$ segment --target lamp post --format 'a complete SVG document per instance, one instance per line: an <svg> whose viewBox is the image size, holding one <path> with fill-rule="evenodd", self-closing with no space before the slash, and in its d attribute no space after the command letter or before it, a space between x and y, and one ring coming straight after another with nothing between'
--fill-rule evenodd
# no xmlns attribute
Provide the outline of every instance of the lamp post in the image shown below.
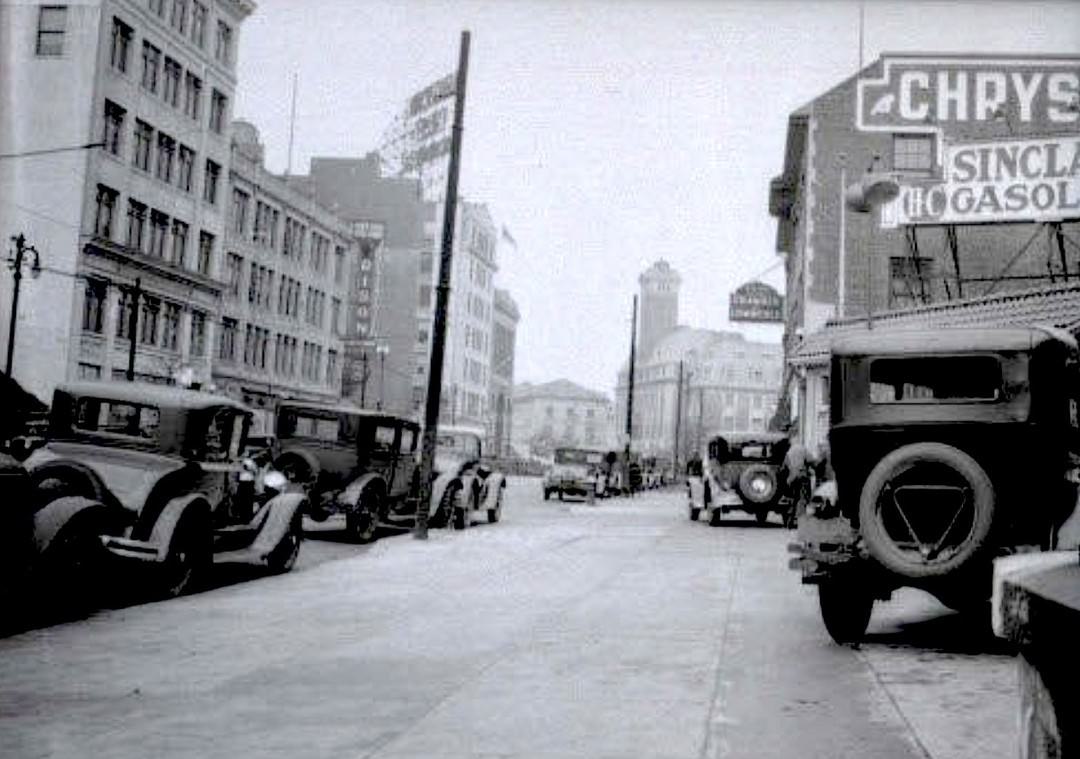
<svg viewBox="0 0 1080 759"><path fill-rule="evenodd" d="M377 410L382 410L384 401L385 365L385 357L390 351L388 343L381 341L376 345L376 350L379 357L380 369L379 397L377 405Z"/></svg>
<svg viewBox="0 0 1080 759"><path fill-rule="evenodd" d="M30 268L30 274L35 279L40 275L41 267L38 251L32 245L27 245L24 235L20 234L11 238L15 245L15 253L9 253L7 261L9 269L13 271L14 281L6 360L6 374L12 378L12 371L18 304L22 276L22 268L25 262L25 254L30 253L34 254Z"/></svg>

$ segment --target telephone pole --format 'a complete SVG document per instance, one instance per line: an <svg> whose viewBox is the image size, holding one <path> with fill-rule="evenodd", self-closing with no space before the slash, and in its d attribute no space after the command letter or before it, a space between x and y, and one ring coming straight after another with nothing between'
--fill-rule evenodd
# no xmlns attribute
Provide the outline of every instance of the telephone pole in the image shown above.
<svg viewBox="0 0 1080 759"><path fill-rule="evenodd" d="M682 414L682 397L683 381L684 361L680 360L678 366L678 374L676 394L675 430L673 452L673 463L676 471L679 471L680 439Z"/></svg>
<svg viewBox="0 0 1080 759"><path fill-rule="evenodd" d="M137 334L139 318L139 303L141 296L141 279L137 277L130 293L131 297L131 310L128 316L129 343L128 362L126 376L127 382L135 381L135 364L137 345Z"/></svg>
<svg viewBox="0 0 1080 759"><path fill-rule="evenodd" d="M634 294L633 301L628 379L626 426L626 439L624 455L625 483L629 488L629 471L633 423L633 408L635 373L636 324L638 301L638 296Z"/></svg>
<svg viewBox="0 0 1080 759"><path fill-rule="evenodd" d="M454 228L456 219L456 210L470 39L470 32L466 30L461 33L458 70L456 74L455 101L444 213L439 273L432 333L432 342L419 474L419 496L414 537L423 540L427 539L432 477L441 395L448 301L450 290Z"/></svg>
<svg viewBox="0 0 1080 759"><path fill-rule="evenodd" d="M6 359L6 373L11 379L12 373L18 303L20 292L24 256L28 253L33 253L33 261L31 265L31 276L35 278L40 274L41 269L38 251L31 245L26 245L25 235L20 234L11 238L16 247L14 256L9 255L8 266L12 269L14 279L12 305L11 309Z"/></svg>

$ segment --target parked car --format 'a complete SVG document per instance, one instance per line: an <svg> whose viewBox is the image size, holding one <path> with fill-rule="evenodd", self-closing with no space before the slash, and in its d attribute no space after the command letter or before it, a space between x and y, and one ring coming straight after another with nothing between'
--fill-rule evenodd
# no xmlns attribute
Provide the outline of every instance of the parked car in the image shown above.
<svg viewBox="0 0 1080 759"><path fill-rule="evenodd" d="M759 523L765 523L770 512L776 512L784 519L794 503L784 481L783 464L790 442L785 434L772 432L760 432L720 435L713 436L708 442L701 478L688 480L689 512L691 520L697 520L703 514L712 526L720 525L723 515L733 511L743 511L754 515Z"/></svg>
<svg viewBox="0 0 1080 759"><path fill-rule="evenodd" d="M793 567L801 570L804 583L818 585L821 616L830 635L838 642L856 641L865 631L875 599L887 599L898 586L920 587L951 607L984 609L991 590L991 563L995 557L1023 550L1054 548L1057 530L1074 511L1080 470L1080 375L1077 343L1069 334L1041 326L869 332L837 341L832 347L829 443L836 480L819 487L800 522Z"/></svg>
<svg viewBox="0 0 1080 759"><path fill-rule="evenodd" d="M481 436L477 431L462 427L440 426L437 431L431 501L431 524L436 527L451 526L456 529L465 529L472 523L474 515L482 511L490 524L500 521L506 482L504 474L483 463Z"/></svg>
<svg viewBox="0 0 1080 759"><path fill-rule="evenodd" d="M274 572L287 572L295 563L301 545L300 518L304 495L284 492L285 482L280 473L257 468L240 457L251 414L242 404L224 396L160 385L116 382L85 382L62 385L54 392L46 443L27 459L34 514L34 543L42 554L60 550L72 564L97 561L96 550L102 548L111 556L143 565L155 594L170 597L186 592L213 563L240 562L261 565Z"/></svg>
<svg viewBox="0 0 1080 759"><path fill-rule="evenodd" d="M290 401L279 404L276 416L276 447L279 451L274 466L305 490L308 495L308 516L318 522L343 517L346 530L358 542L369 542L377 538L379 524L410 522L416 514L418 424L410 419L381 411L365 410L350 404L326 404Z"/></svg>
<svg viewBox="0 0 1080 759"><path fill-rule="evenodd" d="M566 496L576 496L583 497L591 503L596 497L606 495L606 490L602 470L605 463L605 457L602 451L569 447L559 447L554 450L554 464L545 476L543 484L543 499L547 500L555 493L561 501Z"/></svg>

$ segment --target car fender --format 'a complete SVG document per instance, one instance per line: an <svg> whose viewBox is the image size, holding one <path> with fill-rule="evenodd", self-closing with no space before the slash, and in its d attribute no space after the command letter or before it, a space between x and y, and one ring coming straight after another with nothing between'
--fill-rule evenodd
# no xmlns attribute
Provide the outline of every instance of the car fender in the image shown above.
<svg viewBox="0 0 1080 759"><path fill-rule="evenodd" d="M429 515L434 515L438 508L447 489L451 483L460 482L460 478L456 474L448 473L444 473L439 475L432 484L431 493L431 500L429 506Z"/></svg>
<svg viewBox="0 0 1080 759"><path fill-rule="evenodd" d="M171 499L162 510L154 524L147 542L156 549L158 560L165 560L171 540L177 526L186 515L193 514L209 523L210 517L210 507L205 497L200 493L192 493Z"/></svg>
<svg viewBox="0 0 1080 759"><path fill-rule="evenodd" d="M494 472L488 476L484 482L480 500L482 504L481 508L486 509L493 509L497 507L501 491L506 486L505 477L502 473Z"/></svg>
<svg viewBox="0 0 1080 759"><path fill-rule="evenodd" d="M306 494L295 492L286 492L278 495L273 498L263 507L266 513L263 523L251 547L263 560L280 543L293 521L298 511L303 511L306 499Z"/></svg>
<svg viewBox="0 0 1080 759"><path fill-rule="evenodd" d="M108 529L110 518L109 509L99 501L79 496L67 496L54 500L34 514L33 523L34 544L38 555L44 554L62 529L76 517L86 518L101 526L102 534Z"/></svg>
<svg viewBox="0 0 1080 759"><path fill-rule="evenodd" d="M273 462L273 468L279 471L282 469L281 462L290 458L297 458L303 461L314 479L317 480L321 470L321 465L317 457L313 455L310 451L298 446L284 446L278 456Z"/></svg>
<svg viewBox="0 0 1080 759"><path fill-rule="evenodd" d="M374 488L380 492L385 494L386 488L385 482L379 473L369 472L358 478L348 485L337 498L338 502L353 506L359 503L361 497L365 491Z"/></svg>

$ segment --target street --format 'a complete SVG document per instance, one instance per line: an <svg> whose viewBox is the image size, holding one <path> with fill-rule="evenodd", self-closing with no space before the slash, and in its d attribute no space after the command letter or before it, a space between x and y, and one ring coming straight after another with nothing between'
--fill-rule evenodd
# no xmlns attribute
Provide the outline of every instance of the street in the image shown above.
<svg viewBox="0 0 1080 759"><path fill-rule="evenodd" d="M501 522L460 532L433 529L427 542L390 534L370 546L353 546L322 530L304 542L298 567L284 577L244 577L177 600L101 611L87 619L26 631L0 640L0 754L6 757L378 757L664 758L687 757L923 757L958 759L1014 756L1017 744L1015 659L975 631L977 625L911 590L876 608L867 639L858 650L833 645L819 620L815 593L787 568L789 531L736 518L717 528L688 521L682 489L672 489L590 504L542 500L539 479L512 479Z"/></svg>

